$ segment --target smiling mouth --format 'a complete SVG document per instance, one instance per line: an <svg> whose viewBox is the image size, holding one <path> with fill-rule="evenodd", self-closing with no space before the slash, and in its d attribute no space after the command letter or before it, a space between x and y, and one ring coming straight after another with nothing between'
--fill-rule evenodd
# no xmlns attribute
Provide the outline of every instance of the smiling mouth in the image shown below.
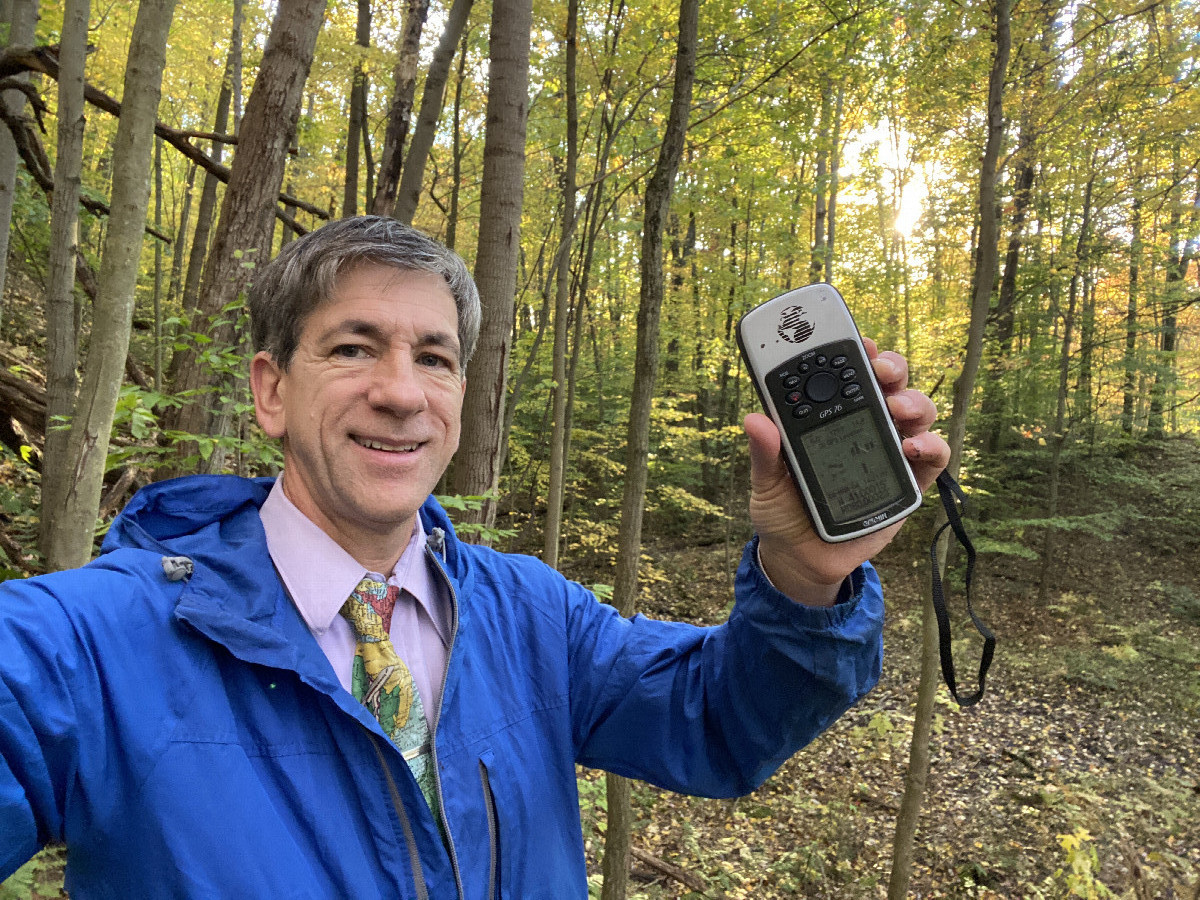
<svg viewBox="0 0 1200 900"><path fill-rule="evenodd" d="M377 441L377 440L355 437L354 439L359 445L369 449L395 453L404 453L416 451L421 446L421 442L392 443Z"/></svg>

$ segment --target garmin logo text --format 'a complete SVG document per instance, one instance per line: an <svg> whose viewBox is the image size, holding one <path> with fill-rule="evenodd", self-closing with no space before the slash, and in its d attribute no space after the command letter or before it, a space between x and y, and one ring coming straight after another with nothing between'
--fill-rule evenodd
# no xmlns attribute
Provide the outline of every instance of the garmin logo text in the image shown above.
<svg viewBox="0 0 1200 900"><path fill-rule="evenodd" d="M887 513L882 513L864 520L862 523L862 527L868 527L887 518Z"/></svg>
<svg viewBox="0 0 1200 900"><path fill-rule="evenodd" d="M814 326L807 318L802 306L789 306L782 311L777 328L777 332L782 339L790 343L801 343L811 337L814 331Z"/></svg>

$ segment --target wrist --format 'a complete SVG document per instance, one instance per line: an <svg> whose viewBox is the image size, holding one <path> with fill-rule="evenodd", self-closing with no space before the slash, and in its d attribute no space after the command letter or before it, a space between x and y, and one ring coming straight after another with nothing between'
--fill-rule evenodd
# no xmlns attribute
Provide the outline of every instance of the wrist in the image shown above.
<svg viewBox="0 0 1200 900"><path fill-rule="evenodd" d="M794 602L804 606L829 608L835 605L852 593L849 576L830 582L806 577L797 572L794 564L788 563L782 564L772 559L769 551L764 557L762 545L760 541L755 548L755 556L758 567L770 585Z"/></svg>

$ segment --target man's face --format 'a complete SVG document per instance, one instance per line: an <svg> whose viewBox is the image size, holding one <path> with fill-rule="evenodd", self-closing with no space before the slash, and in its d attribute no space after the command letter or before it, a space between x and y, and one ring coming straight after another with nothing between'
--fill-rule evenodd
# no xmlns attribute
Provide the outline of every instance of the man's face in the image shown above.
<svg viewBox="0 0 1200 900"><path fill-rule="evenodd" d="M333 294L306 319L290 367L284 372L270 355L260 351L251 362L251 378L258 420L269 436L283 439L285 493L298 508L365 566L388 564L387 575L411 532L416 512L437 483L458 445L465 382L461 368L455 304L444 281L432 273L406 271L365 263L339 276Z"/></svg>

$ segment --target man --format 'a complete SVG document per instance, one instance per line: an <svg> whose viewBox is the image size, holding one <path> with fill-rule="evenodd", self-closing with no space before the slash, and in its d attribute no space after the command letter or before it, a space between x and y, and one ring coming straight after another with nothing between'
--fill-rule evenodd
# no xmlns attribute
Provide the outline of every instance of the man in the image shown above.
<svg viewBox="0 0 1200 900"><path fill-rule="evenodd" d="M250 372L258 419L266 433L283 441L282 479L186 478L142 490L113 524L99 559L80 570L3 585L0 607L0 878L49 841L66 841L71 897L406 898L587 897L575 778L577 761L692 793L726 797L750 791L873 685L880 669L882 602L877 579L865 560L895 532L831 546L816 539L780 459L778 432L765 416L748 416L756 536L742 558L730 622L712 629L621 616L538 561L460 543L430 493L457 447L466 367L479 330L479 298L461 259L429 239L386 218L360 217L333 223L291 244L258 274L250 299L256 352ZM929 399L905 388L904 360L886 353L874 362L921 485L928 486L949 457L945 442L927 431L935 415Z"/></svg>

